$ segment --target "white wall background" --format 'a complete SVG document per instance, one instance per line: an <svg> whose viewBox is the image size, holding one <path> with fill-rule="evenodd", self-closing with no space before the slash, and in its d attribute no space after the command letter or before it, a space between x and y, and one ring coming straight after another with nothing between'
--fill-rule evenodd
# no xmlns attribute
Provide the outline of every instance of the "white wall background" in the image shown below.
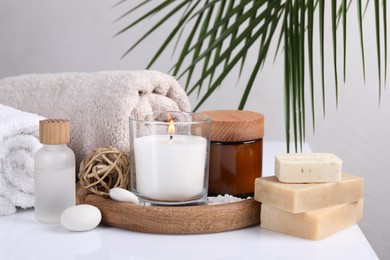
<svg viewBox="0 0 390 260"><path fill-rule="evenodd" d="M116 38L111 38L126 22L112 23L124 11L129 9L129 4L110 9L112 5L118 1L74 0L61 1L43 0L0 0L0 77L29 73L51 73L56 72L143 69L156 49L156 42L161 42L166 31L162 30L125 59L119 59L129 45L145 31L147 27L136 27L132 32ZM390 259L390 248L388 244L390 233L388 222L390 218L390 94L388 89L383 92L380 107L378 101L374 24L372 12L372 2L365 18L365 28L367 75L365 86L361 74L361 60L354 2L349 13L348 40L348 72L346 85L341 84L339 108L335 108L333 85L333 72L330 49L332 44L328 41L327 56L328 62L326 81L328 85L326 117L322 117L320 98L318 89L316 106L317 112L316 131L313 135L308 121L307 137L306 142L317 152L333 152L344 160L344 171L364 177L366 182L364 219L359 225L381 259ZM283 87L283 62L282 56L274 63L270 60L259 75L245 109L263 112L266 117L265 140L284 140ZM205 103L201 110L216 109L236 109L245 81L236 86L235 75ZM167 72L171 65L170 53L166 52L164 60L157 63L152 69ZM195 97L191 97L191 103L195 105ZM317 74L317 85L321 81ZM169 30L172 23L164 28ZM328 30L327 39L331 37Z"/></svg>

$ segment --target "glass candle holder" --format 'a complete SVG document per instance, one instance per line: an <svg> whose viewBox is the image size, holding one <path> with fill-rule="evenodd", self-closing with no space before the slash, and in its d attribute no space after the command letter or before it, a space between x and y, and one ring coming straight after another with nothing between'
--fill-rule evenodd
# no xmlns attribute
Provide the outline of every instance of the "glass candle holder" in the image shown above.
<svg viewBox="0 0 390 260"><path fill-rule="evenodd" d="M211 135L209 175L209 187L208 194L212 196L228 194L243 198L254 195L254 185L255 179L262 176L262 164L264 124L264 117L262 114L250 111L228 110L216 110L203 112L212 117L211 126Z"/></svg>
<svg viewBox="0 0 390 260"><path fill-rule="evenodd" d="M207 201L210 122L210 116L197 113L175 112L155 112L136 114L130 118L130 144L131 178L131 191L139 197L144 204L171 205L203 204Z"/></svg>

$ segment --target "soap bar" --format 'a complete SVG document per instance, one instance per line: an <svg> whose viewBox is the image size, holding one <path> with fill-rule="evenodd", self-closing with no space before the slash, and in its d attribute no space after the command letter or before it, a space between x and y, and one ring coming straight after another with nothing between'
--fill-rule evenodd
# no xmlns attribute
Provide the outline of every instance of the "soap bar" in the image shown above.
<svg viewBox="0 0 390 260"><path fill-rule="evenodd" d="M342 176L342 181L338 183L320 183L300 184L282 183L274 176L258 178L255 181L255 200L259 201L270 206L293 213L299 213L337 205L357 201L361 198L363 198L364 188L364 182L363 178L343 173Z"/></svg>
<svg viewBox="0 0 390 260"><path fill-rule="evenodd" d="M326 237L353 225L357 223L362 219L363 213L363 199L358 200L360 201L335 206L298 214L291 213L262 204L261 211L261 226L262 228L312 240L320 240Z"/></svg>
<svg viewBox="0 0 390 260"><path fill-rule="evenodd" d="M305 154L277 154L275 157L275 175L281 182L294 183L333 182L340 182L341 178L342 160L333 154L329 153L309 153Z"/></svg>

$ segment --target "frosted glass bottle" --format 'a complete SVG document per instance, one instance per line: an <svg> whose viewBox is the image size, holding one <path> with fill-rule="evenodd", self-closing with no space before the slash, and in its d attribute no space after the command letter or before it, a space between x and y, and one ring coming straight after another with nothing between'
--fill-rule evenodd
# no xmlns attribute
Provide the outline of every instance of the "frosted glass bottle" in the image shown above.
<svg viewBox="0 0 390 260"><path fill-rule="evenodd" d="M37 221L43 223L59 223L62 212L67 208L75 205L75 156L72 150L65 145L70 142L70 124L68 120L56 119L48 119L39 121L40 135L40 142L44 145L35 155L35 216Z"/></svg>

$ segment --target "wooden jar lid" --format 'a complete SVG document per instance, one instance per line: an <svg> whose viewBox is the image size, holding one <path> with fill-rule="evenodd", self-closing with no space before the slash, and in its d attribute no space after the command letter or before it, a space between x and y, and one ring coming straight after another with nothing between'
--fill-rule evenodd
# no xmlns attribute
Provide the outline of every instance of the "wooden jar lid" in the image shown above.
<svg viewBox="0 0 390 260"><path fill-rule="evenodd" d="M212 117L211 122L211 141L228 142L239 142L251 140L258 139L262 138L264 134L264 116L259 113L250 111L234 110L215 110L211 111L201 112Z"/></svg>
<svg viewBox="0 0 390 260"><path fill-rule="evenodd" d="M43 144L50 144L54 145L61 144L66 144L70 142L70 123L68 120L60 119L45 119L47 120L43 120L39 121L39 132L40 142Z"/></svg>

